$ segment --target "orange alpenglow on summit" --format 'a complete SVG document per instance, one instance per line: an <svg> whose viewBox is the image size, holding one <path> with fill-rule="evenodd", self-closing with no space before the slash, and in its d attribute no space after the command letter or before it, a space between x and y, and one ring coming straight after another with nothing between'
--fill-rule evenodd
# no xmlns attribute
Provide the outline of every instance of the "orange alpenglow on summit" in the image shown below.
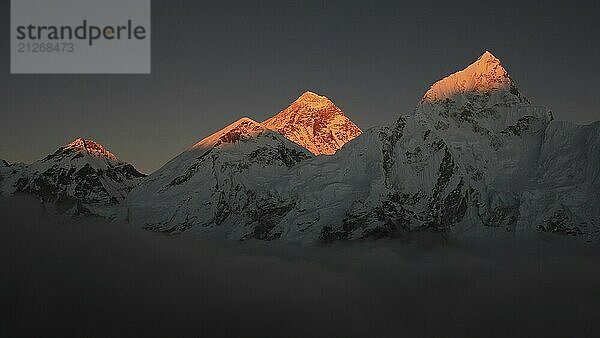
<svg viewBox="0 0 600 338"><path fill-rule="evenodd" d="M470 92L488 92L493 90L510 89L512 82L506 69L502 66L501 61L487 50L478 60L464 69L444 78L433 84L423 97L422 101L430 102L443 100L451 97L456 94Z"/></svg>
<svg viewBox="0 0 600 338"><path fill-rule="evenodd" d="M117 157L109 151L107 150L101 145L91 140L86 139L82 138L78 138L62 148L64 149L69 149L86 152L91 155L98 157L104 157L113 160L117 160Z"/></svg>
<svg viewBox="0 0 600 338"><path fill-rule="evenodd" d="M357 126L330 100L326 97L307 91L289 106L273 117L263 122L263 126L277 131L293 142L307 149L315 155L331 155L338 151L344 144L362 134L361 129Z"/></svg>

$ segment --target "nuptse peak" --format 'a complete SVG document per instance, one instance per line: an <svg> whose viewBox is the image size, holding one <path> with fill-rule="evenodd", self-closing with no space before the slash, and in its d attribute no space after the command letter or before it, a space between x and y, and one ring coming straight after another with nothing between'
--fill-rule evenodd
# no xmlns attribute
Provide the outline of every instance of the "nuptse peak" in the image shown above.
<svg viewBox="0 0 600 338"><path fill-rule="evenodd" d="M461 93L487 93L499 90L509 90L515 86L508 73L498 58L487 50L478 60L462 70L454 73L433 84L423 97L421 102L429 101L430 102L446 99Z"/></svg>

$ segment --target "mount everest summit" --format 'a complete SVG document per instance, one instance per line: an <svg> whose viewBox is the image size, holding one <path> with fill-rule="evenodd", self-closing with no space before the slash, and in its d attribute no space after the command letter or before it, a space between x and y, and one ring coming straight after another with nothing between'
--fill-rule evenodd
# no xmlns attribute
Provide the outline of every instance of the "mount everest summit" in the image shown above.
<svg viewBox="0 0 600 338"><path fill-rule="evenodd" d="M47 200L57 201L64 195L71 197L89 213L113 215L116 209L122 218L139 227L171 234L187 233L196 234L218 233L232 239L284 240L310 242L408 236L421 231L470 236L502 234L525 236L541 232L568 234L585 239L597 238L600 233L600 122L585 126L555 121L547 108L533 104L521 93L499 59L487 52L468 67L433 84L410 114L403 115L392 125L361 131L329 98L310 92L304 93L288 107L262 123L244 117L196 144L144 179L133 169L119 169L119 175L106 174L127 165L114 163L110 156L100 157L112 164L98 169L88 162L92 170L89 174L99 177L91 190L78 188L86 185L80 182L63 185L60 173L74 171L68 177L86 182L90 177L80 164L72 165L76 155L56 155L48 181L53 188L48 198L37 178L49 165L33 164L29 166L0 164L1 185L4 192L33 192ZM84 153L85 161L98 158L97 153Z"/></svg>
<svg viewBox="0 0 600 338"><path fill-rule="evenodd" d="M346 143L359 136L362 132L333 102L326 97L308 91L303 94L287 108L263 123L267 128L278 131L286 138L307 149L315 155L325 154L332 155Z"/></svg>

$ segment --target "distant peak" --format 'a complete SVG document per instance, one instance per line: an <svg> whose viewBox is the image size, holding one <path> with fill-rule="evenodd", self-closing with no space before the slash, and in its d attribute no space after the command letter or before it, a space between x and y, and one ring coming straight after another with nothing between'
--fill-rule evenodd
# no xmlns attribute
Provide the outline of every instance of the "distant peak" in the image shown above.
<svg viewBox="0 0 600 338"><path fill-rule="evenodd" d="M239 119L231 124L230 126L245 124L246 125L260 125L260 123L255 121L252 119L248 117L243 117Z"/></svg>
<svg viewBox="0 0 600 338"><path fill-rule="evenodd" d="M78 138L73 141L62 148L72 150L85 152L93 156L100 157L104 157L113 160L117 160L117 157L102 146L98 143L94 141L82 138Z"/></svg>
<svg viewBox="0 0 600 338"><path fill-rule="evenodd" d="M204 148L222 144L231 144L257 136L263 133L266 129L262 124L247 117L242 117L229 125L198 142L191 148Z"/></svg>
<svg viewBox="0 0 600 338"><path fill-rule="evenodd" d="M87 140L83 138L77 138L71 142L64 147L66 148L82 150L86 150L88 146L99 146L100 148L104 149L102 146L95 142L91 140Z"/></svg>
<svg viewBox="0 0 600 338"><path fill-rule="evenodd" d="M361 130L328 98L310 91L306 91L286 108L271 118L262 123L265 127L278 132L291 141L307 149L316 155L323 154L331 155L341 148L344 144L361 134Z"/></svg>
<svg viewBox="0 0 600 338"><path fill-rule="evenodd" d="M73 148L81 147L81 148L85 147L85 142L86 140L82 138L77 138L64 147Z"/></svg>
<svg viewBox="0 0 600 338"><path fill-rule="evenodd" d="M446 99L461 93L472 92L489 92L499 90L509 89L512 85L512 81L507 71L502 65L501 61L490 52L486 51L474 62L464 69L453 74L433 84L424 96L422 101L434 101Z"/></svg>
<svg viewBox="0 0 600 338"><path fill-rule="evenodd" d="M310 108L317 109L326 107L334 105L330 99L325 96L320 95L311 91L306 91L295 101L291 104L306 106L304 107Z"/></svg>
<svg viewBox="0 0 600 338"><path fill-rule="evenodd" d="M240 127L251 127L264 128L262 124L248 117L242 117L229 125L225 128L222 130L232 129Z"/></svg>

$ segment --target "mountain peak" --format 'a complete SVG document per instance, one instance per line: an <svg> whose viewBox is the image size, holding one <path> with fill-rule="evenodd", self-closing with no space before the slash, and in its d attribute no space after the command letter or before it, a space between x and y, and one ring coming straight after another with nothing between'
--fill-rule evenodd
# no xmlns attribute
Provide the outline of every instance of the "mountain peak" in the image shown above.
<svg viewBox="0 0 600 338"><path fill-rule="evenodd" d="M45 203L52 204L51 208L58 213L75 216L91 215L113 219L119 211L119 203L123 201L128 193L145 175L139 172L130 164L119 160L111 153L102 146L94 141L82 138L77 138L43 158L30 164L15 164L8 170L0 170L0 181L4 181L0 186L0 194L28 193L36 196ZM4 180L1 176L9 171L11 176L11 181Z"/></svg>
<svg viewBox="0 0 600 338"><path fill-rule="evenodd" d="M509 76L506 70L502 65L502 62L490 52L486 51L474 62L465 69L464 72L482 76L495 77L505 80L504 79Z"/></svg>
<svg viewBox="0 0 600 338"><path fill-rule="evenodd" d="M333 154L349 141L360 135L362 131L328 98L307 90L286 108L273 117L263 122L264 127L275 130L291 141L307 149L315 155L325 154L329 155Z"/></svg>
<svg viewBox="0 0 600 338"><path fill-rule="evenodd" d="M298 98L305 98L303 99L314 98L321 98L324 96L321 96L314 92L310 91L306 91Z"/></svg>
<svg viewBox="0 0 600 338"><path fill-rule="evenodd" d="M68 150L72 150L80 152L84 152L93 156L98 157L102 157L107 158L113 160L117 160L117 157L102 146L94 141L82 138L78 138L63 147L63 149Z"/></svg>
<svg viewBox="0 0 600 338"><path fill-rule="evenodd" d="M291 103L299 106L303 106L307 108L311 108L316 110L327 107L334 106L334 103L325 96L322 96L311 91L305 91L295 102Z"/></svg>
<svg viewBox="0 0 600 338"><path fill-rule="evenodd" d="M507 71L502 65L501 61L490 52L486 51L473 63L464 69L453 74L433 84L424 96L422 101L437 101L452 97L458 94L470 92L488 92L508 89L512 86L512 81Z"/></svg>
<svg viewBox="0 0 600 338"><path fill-rule="evenodd" d="M496 63L501 63L501 61L497 58L489 51L485 51L479 58L477 61L477 62Z"/></svg>
<svg viewBox="0 0 600 338"><path fill-rule="evenodd" d="M192 147L193 149L200 148L208 148L222 144L232 144L238 141L242 141L262 134L266 129L262 124L247 117L243 117L224 128L214 133L197 143Z"/></svg>

